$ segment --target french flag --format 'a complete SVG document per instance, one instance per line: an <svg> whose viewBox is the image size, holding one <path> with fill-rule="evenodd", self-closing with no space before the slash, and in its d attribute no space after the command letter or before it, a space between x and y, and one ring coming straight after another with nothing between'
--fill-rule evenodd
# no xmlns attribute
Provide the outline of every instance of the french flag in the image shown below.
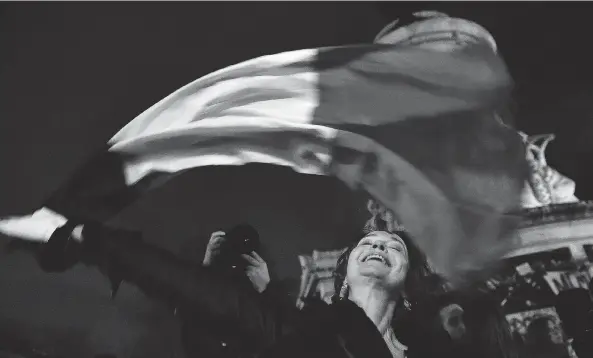
<svg viewBox="0 0 593 358"><path fill-rule="evenodd" d="M497 113L511 94L512 80L490 34L476 23L439 14L427 16L419 15L405 26L389 27L371 44L300 50L260 57L219 70L185 85L139 115L112 137L104 151L83 165L79 171L44 203L43 207L70 219L105 221L121 211L145 192L164 183L173 176L198 167L258 163L291 167L296 173L336 177L354 190L361 190L390 210L414 237L439 272L452 277L463 271L469 271L501 256L520 219L508 213L518 208L527 173L524 144L518 133L502 124ZM0 226L6 232L10 232L7 218Z"/></svg>

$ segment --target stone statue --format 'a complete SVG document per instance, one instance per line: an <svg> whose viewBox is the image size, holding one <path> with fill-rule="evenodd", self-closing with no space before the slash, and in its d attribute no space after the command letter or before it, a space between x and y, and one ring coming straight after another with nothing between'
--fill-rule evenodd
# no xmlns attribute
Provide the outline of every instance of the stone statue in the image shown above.
<svg viewBox="0 0 593 358"><path fill-rule="evenodd" d="M519 131L526 145L526 155L530 168L530 176L522 195L521 201L524 208L529 208L540 207L555 204L570 203L579 201L575 194L575 182L560 173L548 165L546 160L545 153L547 146L556 137L552 134L535 135L531 136Z"/></svg>

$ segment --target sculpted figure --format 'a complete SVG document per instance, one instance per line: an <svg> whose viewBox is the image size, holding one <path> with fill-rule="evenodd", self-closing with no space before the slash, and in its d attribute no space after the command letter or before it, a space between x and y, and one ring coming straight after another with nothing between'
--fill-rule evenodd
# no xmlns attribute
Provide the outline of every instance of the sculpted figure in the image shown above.
<svg viewBox="0 0 593 358"><path fill-rule="evenodd" d="M526 157L530 166L530 174L529 179L522 196L522 205L526 208L530 208L556 204L578 202L578 198L575 195L575 182L548 165L545 154L546 146L555 138L554 134L547 134L530 136L524 133L520 133L526 145Z"/></svg>

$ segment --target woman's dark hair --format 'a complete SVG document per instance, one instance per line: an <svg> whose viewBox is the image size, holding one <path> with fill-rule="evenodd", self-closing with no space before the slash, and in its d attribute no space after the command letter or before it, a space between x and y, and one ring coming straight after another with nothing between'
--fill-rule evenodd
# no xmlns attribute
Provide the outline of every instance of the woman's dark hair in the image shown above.
<svg viewBox="0 0 593 358"><path fill-rule="evenodd" d="M523 351L522 342L519 342L513 334L509 323L502 309L499 301L494 297L487 293L480 292L471 295L467 295L461 305L464 310L464 321L471 338L472 351L474 356L489 358L518 358L524 356Z"/></svg>
<svg viewBox="0 0 593 358"><path fill-rule="evenodd" d="M404 290L405 298L412 304L429 290L429 285L430 278L436 276L429 267L426 257L414 243L408 233L404 231L396 230L390 232L399 236L407 247L409 267L404 284ZM336 268L334 272L334 295L332 299L334 302L339 299L340 290L345 280L349 256L353 250L366 233L362 231L356 238L340 256L337 261ZM388 231L378 229L376 231Z"/></svg>
<svg viewBox="0 0 593 358"><path fill-rule="evenodd" d="M543 352L551 350L554 346L558 346L552 340L550 336L551 328L548 323L552 323L556 329L560 329L552 316L547 315L543 315L532 320L527 328L526 341L527 347L531 353Z"/></svg>

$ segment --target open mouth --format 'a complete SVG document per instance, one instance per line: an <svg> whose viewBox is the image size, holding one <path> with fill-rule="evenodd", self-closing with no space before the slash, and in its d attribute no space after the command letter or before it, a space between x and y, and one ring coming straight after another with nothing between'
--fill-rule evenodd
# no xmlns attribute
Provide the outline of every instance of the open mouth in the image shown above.
<svg viewBox="0 0 593 358"><path fill-rule="evenodd" d="M380 262L385 265L389 267L391 267L391 263L389 262L388 258L381 254L375 253L371 253L362 258L362 262L370 262L375 261Z"/></svg>

